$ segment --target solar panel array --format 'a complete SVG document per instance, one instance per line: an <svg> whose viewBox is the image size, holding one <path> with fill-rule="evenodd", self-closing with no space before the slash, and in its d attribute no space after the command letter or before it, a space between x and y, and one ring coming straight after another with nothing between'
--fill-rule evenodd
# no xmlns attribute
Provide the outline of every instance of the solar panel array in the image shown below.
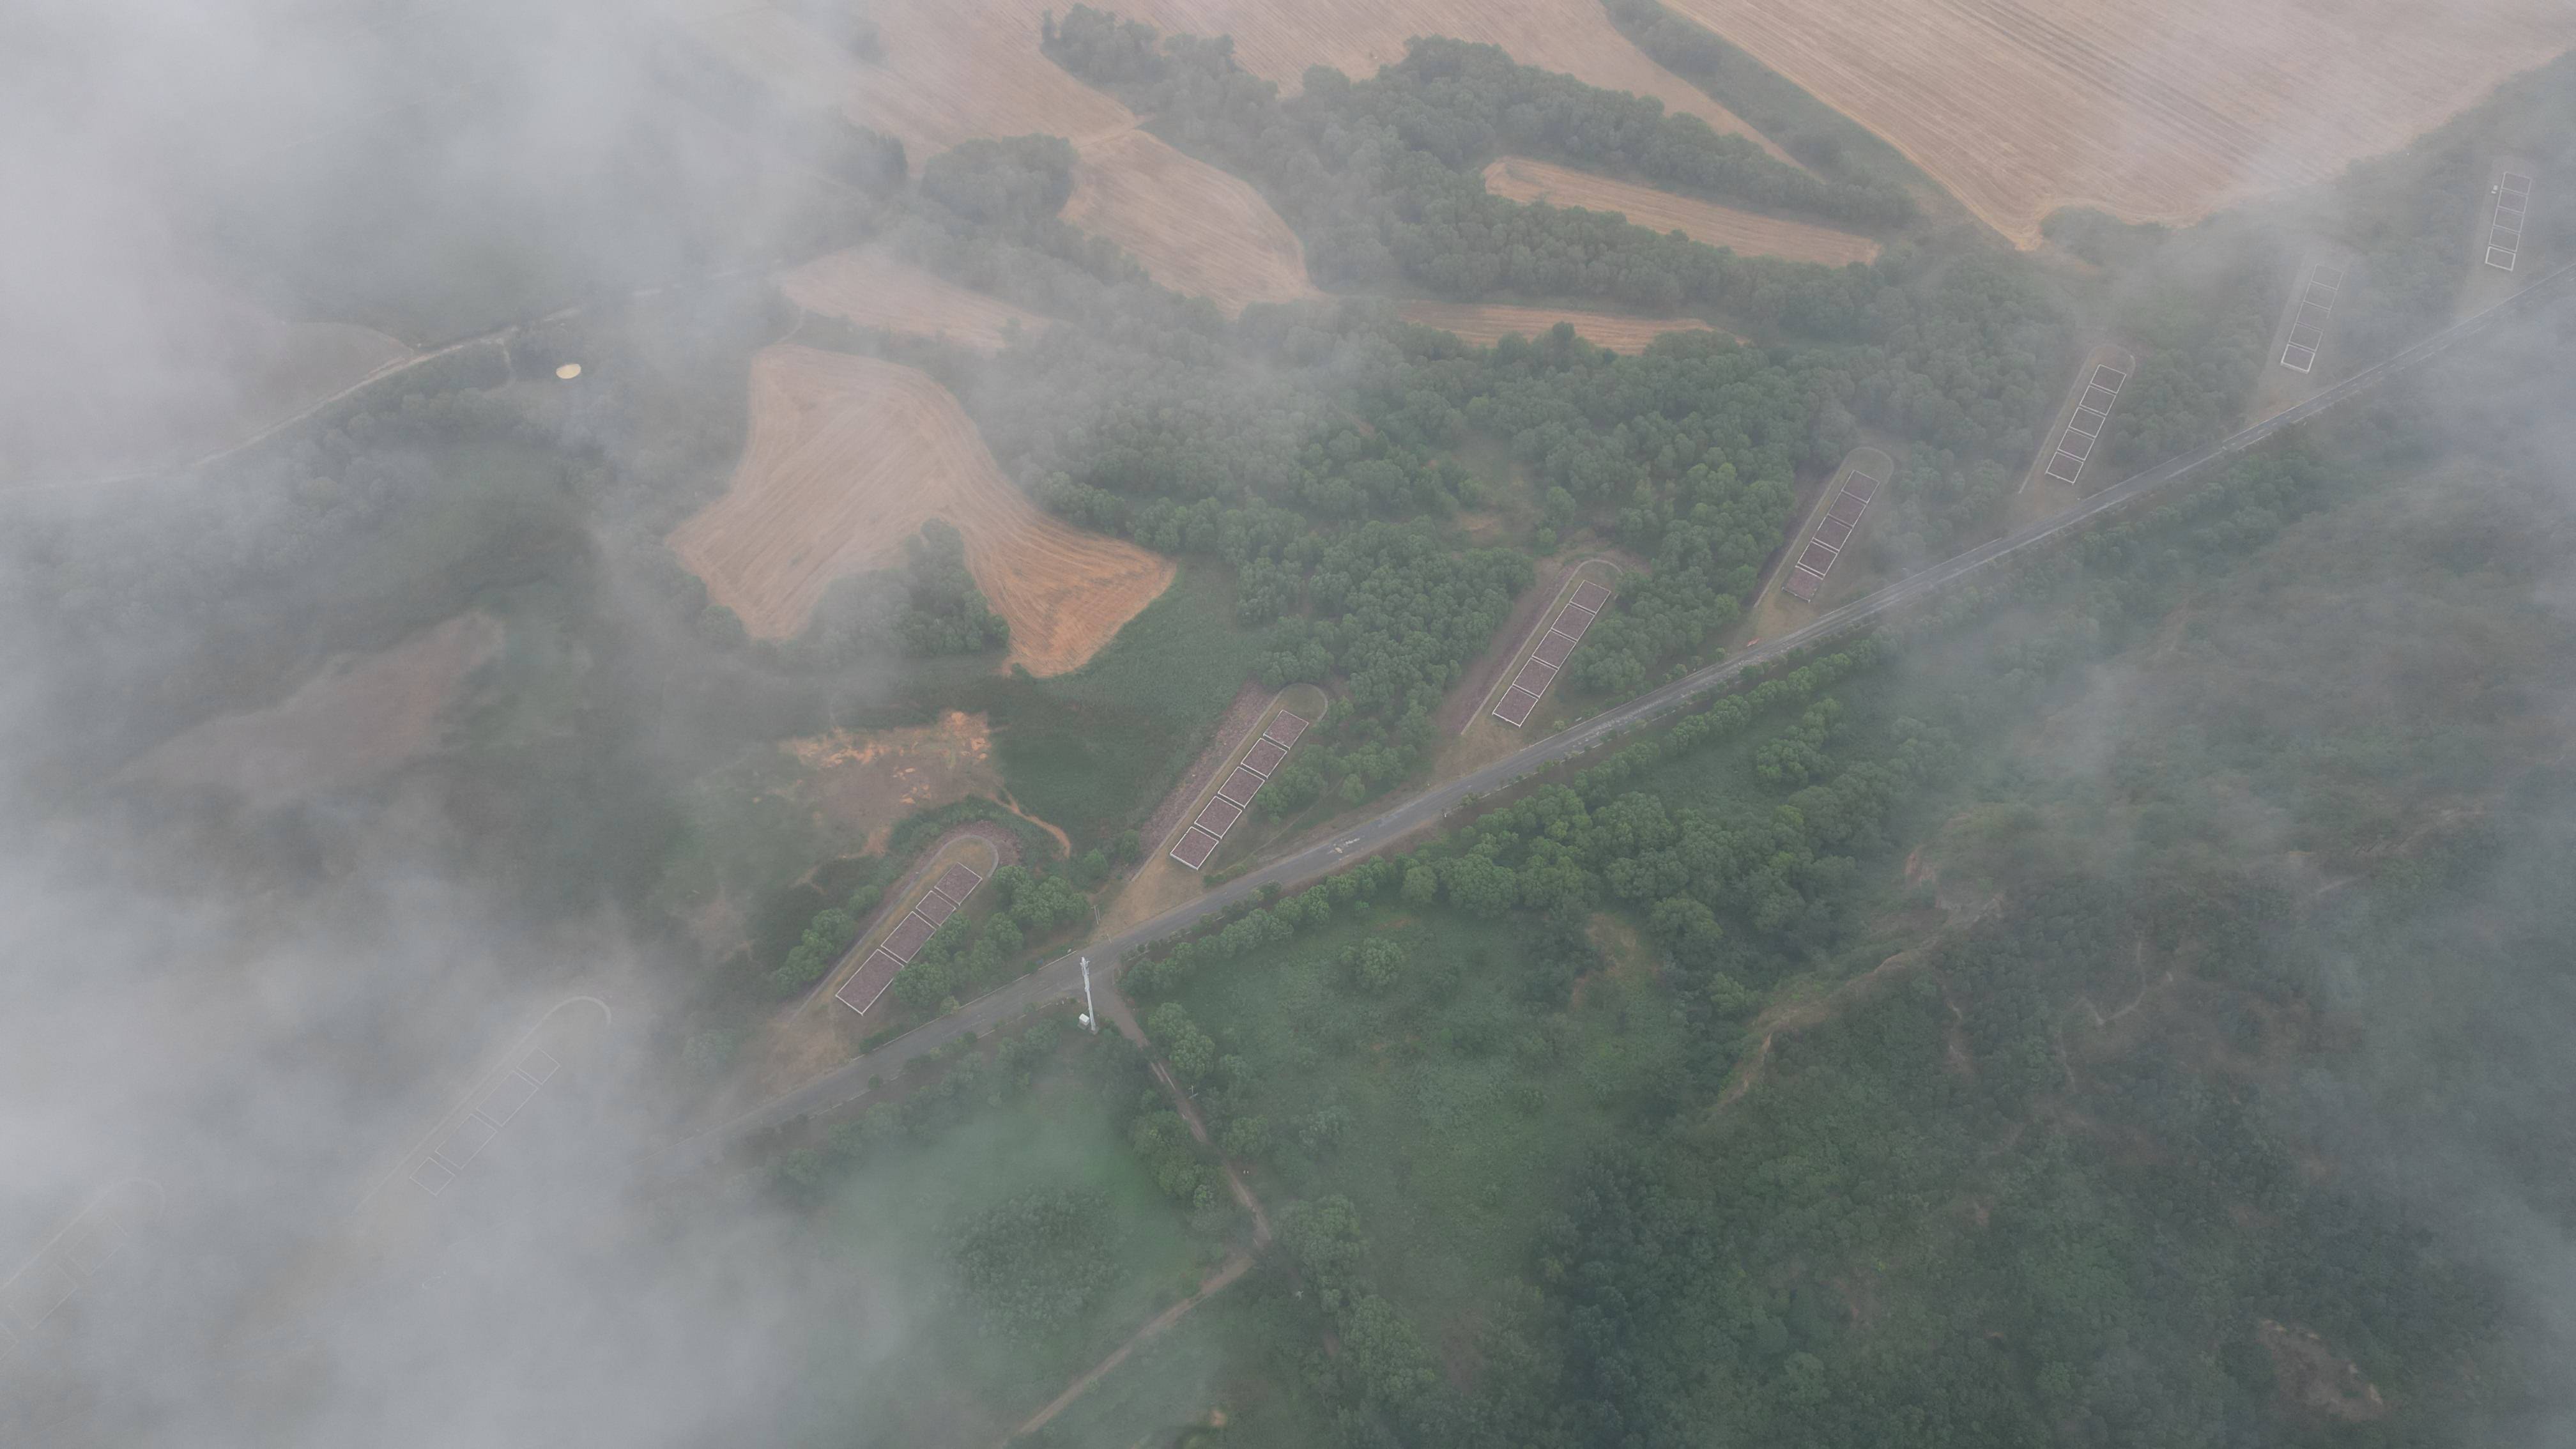
<svg viewBox="0 0 2576 1449"><path fill-rule="evenodd" d="M2045 472L2060 482L2074 484L2097 444L2127 373L2107 365L2097 365L2063 431Z"/></svg>
<svg viewBox="0 0 2576 1449"><path fill-rule="evenodd" d="M1855 469L1836 497L1826 517L1803 548L1783 586L1785 592L1802 601L1812 602L1841 551L1847 546L1864 511L1883 481Z"/></svg>
<svg viewBox="0 0 2576 1449"><path fill-rule="evenodd" d="M1565 658L1579 642L1613 594L1606 587L1588 580L1580 583L1492 711L1494 716L1515 727L1523 726L1555 678Z"/></svg>
<svg viewBox="0 0 2576 1449"><path fill-rule="evenodd" d="M2312 266L2295 303L2291 326L2281 359L2283 365L2301 373L2311 372L2323 340L2325 327L2345 275L2343 269L2321 262Z"/></svg>
<svg viewBox="0 0 2576 1449"><path fill-rule="evenodd" d="M900 918L894 928L835 994L834 998L863 1016L877 1001L895 977L945 921L959 909L984 878L963 864L950 864L915 905Z"/></svg>
<svg viewBox="0 0 2576 1449"><path fill-rule="evenodd" d="M1233 825L1241 820L1258 789L1285 758L1311 722L1283 709L1274 718L1170 851L1171 857L1193 871L1201 870Z"/></svg>
<svg viewBox="0 0 2576 1449"><path fill-rule="evenodd" d="M2534 178L2517 172L2505 171L2496 189L2496 200L2485 257L2487 264L2509 272L2515 268Z"/></svg>
<svg viewBox="0 0 2576 1449"><path fill-rule="evenodd" d="M456 1124L411 1174L411 1180L433 1196L443 1192L554 1075L560 1063L544 1049L533 1047L485 1091L472 1110Z"/></svg>

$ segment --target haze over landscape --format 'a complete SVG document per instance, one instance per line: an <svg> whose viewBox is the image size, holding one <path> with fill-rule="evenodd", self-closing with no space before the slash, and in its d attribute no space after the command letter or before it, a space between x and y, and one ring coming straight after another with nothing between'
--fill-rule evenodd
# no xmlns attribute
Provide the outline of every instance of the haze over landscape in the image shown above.
<svg viewBox="0 0 2576 1449"><path fill-rule="evenodd" d="M1965 1446L2576 1445L2576 1075L2567 874L2576 863L2575 9L2551 0L1787 4L1787 0L1115 0L673 0L31 0L0 22L0 898L0 1444L59 1446Z"/></svg>

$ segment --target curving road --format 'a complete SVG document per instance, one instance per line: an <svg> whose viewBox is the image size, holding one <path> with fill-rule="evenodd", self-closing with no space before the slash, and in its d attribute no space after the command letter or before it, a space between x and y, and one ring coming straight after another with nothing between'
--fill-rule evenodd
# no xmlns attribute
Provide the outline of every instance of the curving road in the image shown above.
<svg viewBox="0 0 2576 1449"><path fill-rule="evenodd" d="M2504 302L2438 332L2300 404L2217 442L2120 482L2073 507L1825 613L1803 628L1760 644L1535 743L1492 765L1430 787L1334 837L1296 850L1126 932L1090 944L746 1113L675 1144L663 1166L684 1172L742 1137L851 1100L867 1091L871 1077L886 1076L969 1033L982 1034L1036 1007L1081 994L1079 957L1088 957L1109 969L1137 949L1183 932L1256 896L1265 886L1303 883L1375 853L1438 820L1470 796L1485 794L1533 771L1563 762L1615 735L1678 709L1744 675L1917 603L2006 558L2063 538L2122 508L2366 392L2513 315L2536 306L2576 271L2572 263L2548 274Z"/></svg>

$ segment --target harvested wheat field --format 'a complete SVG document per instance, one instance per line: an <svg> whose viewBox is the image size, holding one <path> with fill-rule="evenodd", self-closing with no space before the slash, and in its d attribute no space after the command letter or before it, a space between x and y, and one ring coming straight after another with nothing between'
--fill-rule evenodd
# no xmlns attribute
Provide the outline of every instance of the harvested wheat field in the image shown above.
<svg viewBox="0 0 2576 1449"><path fill-rule="evenodd" d="M1062 213L1067 222L1105 237L1130 252L1160 284L1178 291L1209 296L1230 314L1249 303L1288 301L1320 295L1308 279L1301 243L1284 221L1246 181L1188 157L1145 131L1133 130L1082 143L1076 165L1074 190Z"/></svg>
<svg viewBox="0 0 2576 1449"><path fill-rule="evenodd" d="M1890 141L1994 228L2024 247L2038 245L2040 219L2062 205L2092 205L2131 220L2186 223L2255 192L2324 180L2357 158L2391 151L2481 98L2500 81L2576 43L2576 8L2561 0L2469 0L2437 7L2405 0L1873 0L1668 0L1671 4Z"/></svg>
<svg viewBox="0 0 2576 1449"><path fill-rule="evenodd" d="M131 783L219 789L262 810L366 784L441 748L461 689L475 669L498 654L504 639L502 624L487 614L469 611L374 654L334 658L285 699L265 708L206 720L163 742L122 771L120 778Z"/></svg>
<svg viewBox="0 0 2576 1449"><path fill-rule="evenodd" d="M755 637L784 638L800 630L830 582L843 575L896 565L907 540L930 518L946 519L961 532L971 573L1013 632L1009 661L1046 676L1077 668L1171 582L1172 562L1122 541L1085 533L1037 509L1002 473L957 400L926 373L896 363L782 344L755 356L750 377L751 436L727 493L670 534L672 550L707 583L710 598L731 608Z"/></svg>
<svg viewBox="0 0 2576 1449"><path fill-rule="evenodd" d="M1872 239L1825 227L1783 220L1528 158L1504 156L1484 168L1487 190L1513 200L1622 213L1631 222L1662 233L1679 230L1695 241L1722 246L1746 255L1768 255L1835 266L1873 261L1880 247Z"/></svg>
<svg viewBox="0 0 2576 1449"><path fill-rule="evenodd" d="M1043 6L1015 0L875 0L864 12L879 28L882 61L862 61L777 6L707 0L693 9L688 27L717 54L804 104L837 105L854 123L900 138L915 164L972 137L1046 133L1076 141L1132 128L1137 119L1122 103L1074 78L1039 52Z"/></svg>
<svg viewBox="0 0 2576 1449"><path fill-rule="evenodd" d="M1469 342L1487 346L1509 333L1534 338L1562 322L1571 323L1578 334L1597 345L1617 353L1640 353L1658 336L1672 331L1715 331L1708 323L1694 318L1649 318L1551 308L1409 300L1397 308L1406 321L1446 330Z"/></svg>
<svg viewBox="0 0 2576 1449"><path fill-rule="evenodd" d="M984 353L998 352L1005 346L1014 323L1022 334L1032 336L1046 325L1046 319L1001 300L964 287L874 249L852 249L826 255L784 274L779 281L787 297L801 307L863 326L913 336L945 340Z"/></svg>

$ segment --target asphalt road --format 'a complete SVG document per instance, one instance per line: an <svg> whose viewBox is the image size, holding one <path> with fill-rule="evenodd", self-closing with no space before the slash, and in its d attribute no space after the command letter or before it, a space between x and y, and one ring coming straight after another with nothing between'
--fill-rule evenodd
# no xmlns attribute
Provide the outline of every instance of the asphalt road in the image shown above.
<svg viewBox="0 0 2576 1449"><path fill-rule="evenodd" d="M1434 785L1326 841L1300 848L1120 935L1096 941L746 1113L675 1144L664 1167L683 1172L745 1136L848 1102L868 1090L871 1076L891 1077L907 1063L948 1045L970 1031L979 1035L1034 1008L1081 994L1080 956L1105 972L1137 949L1182 933L1275 885L1301 884L1366 857L1436 821L1470 796L1486 794L1536 770L1552 766L1793 654L1902 610L2016 554L2054 542L2114 512L2355 397L2517 313L2540 304L2576 270L2573 263L2542 277L2514 297L2419 342L2307 401L2198 451L2173 459L2095 494L2080 504L1828 612L1812 623L1679 679L1462 777Z"/></svg>

